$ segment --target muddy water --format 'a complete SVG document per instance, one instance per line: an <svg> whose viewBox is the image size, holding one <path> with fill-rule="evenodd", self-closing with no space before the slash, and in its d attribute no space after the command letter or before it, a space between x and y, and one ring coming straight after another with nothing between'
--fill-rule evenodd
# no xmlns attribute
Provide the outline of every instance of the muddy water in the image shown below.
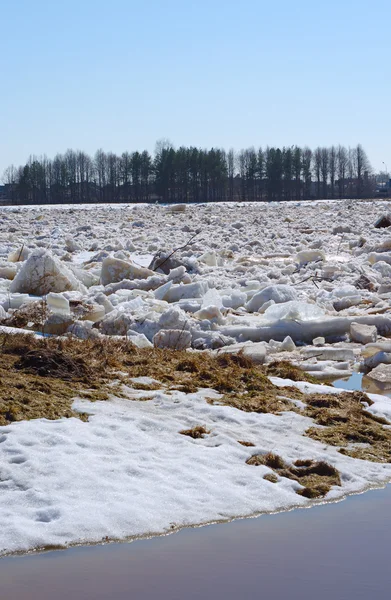
<svg viewBox="0 0 391 600"><path fill-rule="evenodd" d="M285 513L182 531L174 535L131 543L81 548L32 556L0 559L0 600L150 600L158 598L162 600L249 600L261 598L267 600L373 600L389 600L391 593L390 555L391 551L391 485L383 490L374 490L339 503Z"/></svg>

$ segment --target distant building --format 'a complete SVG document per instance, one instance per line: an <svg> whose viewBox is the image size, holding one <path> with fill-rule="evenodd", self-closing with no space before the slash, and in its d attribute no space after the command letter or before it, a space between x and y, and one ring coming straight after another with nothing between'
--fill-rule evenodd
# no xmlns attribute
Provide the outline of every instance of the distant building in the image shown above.
<svg viewBox="0 0 391 600"><path fill-rule="evenodd" d="M13 185L11 184L6 184L4 185L0 185L0 203L3 204L11 201L13 197Z"/></svg>
<svg viewBox="0 0 391 600"><path fill-rule="evenodd" d="M383 197L387 197L391 195L391 179L387 180L389 181L378 182L376 186L376 196Z"/></svg>

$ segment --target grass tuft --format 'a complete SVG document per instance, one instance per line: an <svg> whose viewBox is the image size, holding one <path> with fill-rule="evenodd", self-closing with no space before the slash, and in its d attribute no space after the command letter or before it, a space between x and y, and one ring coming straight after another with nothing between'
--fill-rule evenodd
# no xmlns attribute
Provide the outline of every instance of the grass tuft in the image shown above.
<svg viewBox="0 0 391 600"><path fill-rule="evenodd" d="M257 466L263 465L272 469L275 473L266 474L263 478L276 483L278 480L277 476L284 477L296 481L302 486L296 493L308 498L317 498L324 497L330 490L333 485L341 485L340 475L337 469L324 461L302 460L296 460L292 466L288 466L280 456L270 452L264 455L254 455L245 462L250 465Z"/></svg>
<svg viewBox="0 0 391 600"><path fill-rule="evenodd" d="M385 418L376 416L366 409L366 405L374 404L364 392L357 391L355 392L345 392L338 394L314 394L306 395L303 399L306 403L305 415L311 417L319 427L311 427L306 431L306 435L320 442L335 446L340 446L342 453L353 458L358 458L375 462L391 462L391 429L383 426L391 424ZM355 448L354 444L361 444Z"/></svg>
<svg viewBox="0 0 391 600"><path fill-rule="evenodd" d="M315 377L314 377L302 370L298 367L292 364L288 361L275 361L271 363L265 367L266 375L278 377L285 379L289 379L293 381L304 381L312 383L318 383Z"/></svg>
<svg viewBox="0 0 391 600"><path fill-rule="evenodd" d="M195 426L192 428L187 430L183 430L179 432L182 435L188 436L192 438L193 439L199 439L204 438L204 436L209 434L211 432L208 430L203 426Z"/></svg>

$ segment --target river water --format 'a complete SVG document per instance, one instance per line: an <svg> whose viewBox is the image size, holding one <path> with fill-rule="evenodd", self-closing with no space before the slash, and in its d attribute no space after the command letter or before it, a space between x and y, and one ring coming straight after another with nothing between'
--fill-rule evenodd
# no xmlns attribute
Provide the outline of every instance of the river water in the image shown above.
<svg viewBox="0 0 391 600"><path fill-rule="evenodd" d="M283 513L193 529L186 529L169 536L120 544L77 548L37 555L0 559L0 600L150 600L158 598L162 600L248 600L261 598L267 600L389 600L391 593L390 557L391 553L391 485L384 489L350 497L343 502Z"/></svg>

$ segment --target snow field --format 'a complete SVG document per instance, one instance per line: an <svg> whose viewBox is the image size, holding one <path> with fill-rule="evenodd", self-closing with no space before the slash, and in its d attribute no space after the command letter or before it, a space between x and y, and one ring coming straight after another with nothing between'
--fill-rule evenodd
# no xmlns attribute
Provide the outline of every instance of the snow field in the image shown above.
<svg viewBox="0 0 391 600"><path fill-rule="evenodd" d="M41 547L87 543L165 533L181 527L310 505L310 501L295 493L301 484L282 477L276 485L262 478L271 469L247 465L246 461L252 454L276 452L289 462L299 459L326 460L341 472L342 487L333 487L325 500L334 500L374 485L379 485L391 478L391 466L352 459L303 435L313 420L291 412L284 412L280 415L248 413L229 407L209 404L205 398L219 396L211 390L201 390L194 394L161 391L144 393L154 399L133 401L113 397L110 401L93 403L76 399L73 408L90 414L89 423L74 418L51 421L43 419L16 423L0 428L0 554L30 550ZM196 425L205 425L211 434L195 440L178 432ZM378 414L391 413L391 400L374 396L375 403L370 409ZM307 391L318 391L319 386L296 384ZM255 447L243 447L237 440L251 441ZM295 385L288 380L273 379L275 383ZM142 396L143 392L134 392L134 396Z"/></svg>

